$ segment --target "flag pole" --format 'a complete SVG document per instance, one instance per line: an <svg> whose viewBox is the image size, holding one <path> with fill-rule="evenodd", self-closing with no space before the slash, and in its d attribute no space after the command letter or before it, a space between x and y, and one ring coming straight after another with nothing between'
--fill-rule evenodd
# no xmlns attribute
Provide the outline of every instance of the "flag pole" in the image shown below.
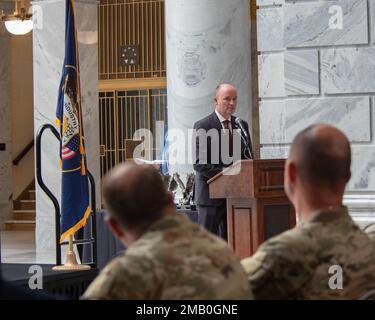
<svg viewBox="0 0 375 320"><path fill-rule="evenodd" d="M61 220L60 243L67 237L69 237L69 246L67 255L65 265L61 266L55 266L53 270L89 270L91 266L78 264L73 248L73 236L75 232L84 226L90 214L91 210L89 203L88 179L86 170L84 142L83 139L83 123L81 105L78 46L77 41L74 0L65 0L65 54L58 96L58 100L56 113L57 123L60 129L60 161L62 174L61 203Z"/></svg>
<svg viewBox="0 0 375 320"><path fill-rule="evenodd" d="M88 265L80 264L77 262L75 254L73 250L73 235L69 235L69 244L68 251L66 257L66 261L64 265L58 266L53 267L52 269L56 271L67 271L65 270L78 271L89 270L92 268Z"/></svg>

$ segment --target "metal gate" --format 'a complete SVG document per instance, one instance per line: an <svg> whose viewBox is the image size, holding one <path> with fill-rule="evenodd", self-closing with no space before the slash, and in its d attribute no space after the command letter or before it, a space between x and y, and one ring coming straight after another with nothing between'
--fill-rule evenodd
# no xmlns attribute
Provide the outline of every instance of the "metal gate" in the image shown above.
<svg viewBox="0 0 375 320"><path fill-rule="evenodd" d="M145 158L151 160L159 158L162 150L164 137L156 134L156 121L163 121L167 127L167 96L166 89L147 89L145 90L111 91L99 92L100 144L101 174L102 176L114 166L121 162L132 159L132 154L133 148L138 142L134 137L134 133L139 129L146 129L150 130L154 138L153 142L145 146Z"/></svg>

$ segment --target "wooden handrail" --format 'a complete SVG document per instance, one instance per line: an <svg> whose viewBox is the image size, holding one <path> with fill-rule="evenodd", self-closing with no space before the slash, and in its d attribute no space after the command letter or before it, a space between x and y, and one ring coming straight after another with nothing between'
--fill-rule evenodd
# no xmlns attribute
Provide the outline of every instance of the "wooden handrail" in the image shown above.
<svg viewBox="0 0 375 320"><path fill-rule="evenodd" d="M29 151L33 148L34 144L34 139L31 140L25 147L17 156L13 161L13 165L18 165L18 164Z"/></svg>

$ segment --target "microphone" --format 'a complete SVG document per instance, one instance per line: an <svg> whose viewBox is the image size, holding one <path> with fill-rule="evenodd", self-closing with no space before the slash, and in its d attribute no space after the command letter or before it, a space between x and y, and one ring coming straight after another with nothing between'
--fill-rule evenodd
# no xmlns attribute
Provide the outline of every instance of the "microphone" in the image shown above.
<svg viewBox="0 0 375 320"><path fill-rule="evenodd" d="M238 117L236 117L235 120L236 125L240 128L241 132L245 137L247 142L249 142L249 138L246 131L243 126L242 123L242 119L241 119Z"/></svg>
<svg viewBox="0 0 375 320"><path fill-rule="evenodd" d="M248 157L245 155L248 159L253 159L253 156L250 144L251 144L251 140L242 124L243 120L238 117L236 117L235 120L235 124L240 128L241 132L241 136L243 135L245 138L245 143L248 153L249 153L249 157Z"/></svg>

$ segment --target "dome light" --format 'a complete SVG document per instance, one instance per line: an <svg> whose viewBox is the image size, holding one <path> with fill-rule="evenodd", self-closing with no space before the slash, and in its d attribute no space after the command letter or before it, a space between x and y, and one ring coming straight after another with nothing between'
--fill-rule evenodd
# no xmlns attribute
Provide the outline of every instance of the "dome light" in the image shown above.
<svg viewBox="0 0 375 320"><path fill-rule="evenodd" d="M16 0L15 3L15 9L13 14L6 15L2 10L0 20L4 22L6 27L7 31L15 35L22 35L26 34L32 30L33 28L32 14L27 12L25 8L23 0L20 1ZM21 2L21 9L18 9L18 3ZM30 11L30 6L29 11Z"/></svg>

